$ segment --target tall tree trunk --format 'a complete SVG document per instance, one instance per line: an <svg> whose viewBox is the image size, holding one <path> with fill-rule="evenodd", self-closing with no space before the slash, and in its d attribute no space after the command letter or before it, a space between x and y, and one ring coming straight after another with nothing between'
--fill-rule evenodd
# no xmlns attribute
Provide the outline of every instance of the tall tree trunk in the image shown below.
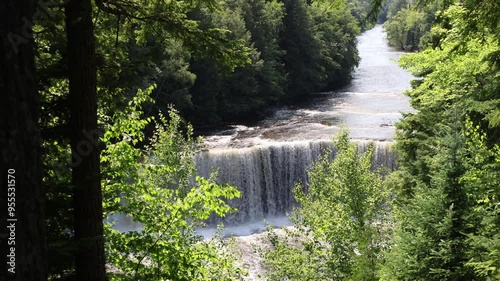
<svg viewBox="0 0 500 281"><path fill-rule="evenodd" d="M34 55L34 49L31 24L37 2L33 0L1 0L0 5L0 86L1 99L0 115L1 179L2 190L0 195L1 221L0 240L2 267L0 275L6 277L1 280L20 280L24 281L47 280L47 255L43 211L43 193L41 189L41 171L40 134L38 125L39 99L36 87ZM8 203L14 208L7 212ZM5 221L10 228L5 229ZM7 262L14 262L6 265L6 258L8 254Z"/></svg>
<svg viewBox="0 0 500 281"><path fill-rule="evenodd" d="M65 8L68 58L71 138L71 144L73 159L72 180L74 191L73 196L75 237L78 247L76 258L76 270L77 280L88 281L105 281L105 271L102 210L102 196L100 180L100 154L97 144L98 137L97 130L97 104L96 81L95 45L92 18L92 6L90 0L72 0L67 2Z"/></svg>

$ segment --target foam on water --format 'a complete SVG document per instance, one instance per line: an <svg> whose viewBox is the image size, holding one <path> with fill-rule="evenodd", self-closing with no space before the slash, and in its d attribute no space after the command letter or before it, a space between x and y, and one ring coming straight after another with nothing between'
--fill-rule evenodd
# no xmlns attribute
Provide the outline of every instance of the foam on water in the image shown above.
<svg viewBox="0 0 500 281"><path fill-rule="evenodd" d="M195 157L197 169L201 176L209 177L212 171L217 171L219 183L229 183L239 188L242 197L229 201L230 206L237 208L238 212L227 215L224 219L214 216L209 219L209 223L214 225L220 222L230 225L236 225L250 222L261 221L265 218L282 216L291 210L295 202L293 195L293 188L298 183L306 183L308 179L307 171L312 162L316 160L329 149L333 149L332 158L336 152L331 141L298 141L296 142L282 142L245 148L235 148L204 151ZM373 163L374 167L384 166L391 170L396 167L396 157L391 148L393 142L379 141L355 140L358 146L358 151L361 153L366 151L371 144L374 148Z"/></svg>
<svg viewBox="0 0 500 281"><path fill-rule="evenodd" d="M225 237L238 236L236 237L248 236L264 232L268 226L279 228L285 226L291 226L292 224L287 216L276 216L272 217L268 217L265 219L259 220L238 225L233 225L225 226L222 230L221 236ZM217 226L210 226L206 227L197 229L197 233L207 239L213 238L218 230Z"/></svg>

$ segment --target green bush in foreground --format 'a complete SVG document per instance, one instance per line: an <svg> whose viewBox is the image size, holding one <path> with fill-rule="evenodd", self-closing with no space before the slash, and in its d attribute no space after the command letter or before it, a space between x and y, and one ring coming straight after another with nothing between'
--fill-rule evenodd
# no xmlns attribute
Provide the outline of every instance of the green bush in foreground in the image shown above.
<svg viewBox="0 0 500 281"><path fill-rule="evenodd" d="M270 250L263 250L264 263L267 267L269 280L377 280L376 275L377 267L381 260L381 252L388 229L386 225L388 194L384 187L381 174L371 170L372 149L359 156L356 144L349 143L347 133L342 133L335 142L336 156L331 160L329 151L313 164L308 173L310 180L305 193L301 185L296 185L295 194L300 206L295 209L292 216L295 228L285 231L285 235L279 235L272 231L269 237L272 246Z"/></svg>
<svg viewBox="0 0 500 281"><path fill-rule="evenodd" d="M213 178L205 179L197 176L193 159L199 141L192 140L192 129L188 126L184 136L181 132L181 119L175 111L171 109L168 119L160 117L150 145L143 151L133 146L143 139L142 130L149 120L142 120L140 110L142 105L148 98L149 91L140 93L130 104L126 112L117 113L113 116L103 140L108 144L101 158L105 167L103 183L105 194L105 208L108 216L117 213L129 215L142 226L140 231L122 232L112 229L109 224L106 230L106 238L107 262L111 269L110 280L239 280L244 273L236 267L236 257L227 247L230 242L217 239L205 241L195 233L195 228L213 213L223 216L233 210L225 201L239 196L239 191L233 186L216 184Z"/></svg>

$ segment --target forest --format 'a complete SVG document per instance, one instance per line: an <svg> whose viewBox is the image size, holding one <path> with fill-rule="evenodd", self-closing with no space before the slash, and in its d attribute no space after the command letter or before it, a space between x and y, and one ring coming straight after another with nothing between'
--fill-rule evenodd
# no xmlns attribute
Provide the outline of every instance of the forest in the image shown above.
<svg viewBox="0 0 500 281"><path fill-rule="evenodd" d="M373 148L361 154L345 130L334 138L335 158L328 150L308 168L308 183L297 183L293 191L297 204L289 214L293 226L279 231L269 227L266 237L269 246L256 249L264 267L263 280L500 280L500 2L483 0L239 0L173 1L111 0L8 0L0 2L0 62L2 174L2 221L7 223L0 237L6 280L248 280L248 269L242 265L235 240L219 234L206 241L196 231L211 217L238 212L229 202L242 196L239 187L218 181L216 170L208 178L198 175L194 158L204 148L203 132L235 124L253 124L269 115L276 106L291 106L309 99L316 93L336 90L349 84L360 61L356 37L377 24L383 24L390 45L405 54L397 63L416 77L406 93L415 112L407 113L396 124L395 151L398 157L398 170L373 169ZM112 220L123 213L142 225L140 231L119 231Z"/></svg>

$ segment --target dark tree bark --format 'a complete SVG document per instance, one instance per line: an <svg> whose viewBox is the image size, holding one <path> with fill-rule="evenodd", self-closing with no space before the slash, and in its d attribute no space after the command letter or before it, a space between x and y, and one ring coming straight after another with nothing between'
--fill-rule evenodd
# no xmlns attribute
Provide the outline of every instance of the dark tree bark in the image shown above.
<svg viewBox="0 0 500 281"><path fill-rule="evenodd" d="M90 0L70 0L65 6L67 42L69 84L71 145L73 158L72 180L74 191L73 195L74 209L74 223L75 237L78 247L76 258L76 272L77 280L86 281L105 281L105 271L102 210L102 194L100 180L100 153L97 147L97 107L95 45L92 18L92 6Z"/></svg>
<svg viewBox="0 0 500 281"><path fill-rule="evenodd" d="M0 196L1 220L0 241L2 266L0 275L2 280L20 280L24 281L47 280L47 255L43 211L43 192L41 188L41 171L40 134L38 124L38 116L40 107L38 93L36 89L34 50L31 22L35 11L36 1L32 0L1 0L0 5L0 85L1 100L0 114L1 180L2 189ZM12 255L12 246L16 257L14 269L10 265L6 265L6 255ZM7 212L7 202L15 204L14 208ZM15 244L10 240L12 231L15 235ZM6 230L5 222L12 227ZM8 257L7 262L12 260Z"/></svg>

